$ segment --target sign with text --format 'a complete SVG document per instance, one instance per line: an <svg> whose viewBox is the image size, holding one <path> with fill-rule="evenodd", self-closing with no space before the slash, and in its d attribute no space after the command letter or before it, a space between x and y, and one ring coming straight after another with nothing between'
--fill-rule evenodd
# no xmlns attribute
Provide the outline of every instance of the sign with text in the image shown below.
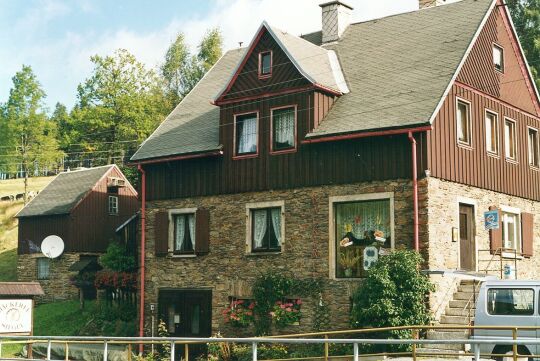
<svg viewBox="0 0 540 361"><path fill-rule="evenodd" d="M488 211L484 213L485 227L486 231L487 230L499 229L499 212L496 210L491 210L493 211Z"/></svg>
<svg viewBox="0 0 540 361"><path fill-rule="evenodd" d="M18 334L25 333L30 334L32 331L32 323L33 301L30 299L0 299L0 334Z"/></svg>

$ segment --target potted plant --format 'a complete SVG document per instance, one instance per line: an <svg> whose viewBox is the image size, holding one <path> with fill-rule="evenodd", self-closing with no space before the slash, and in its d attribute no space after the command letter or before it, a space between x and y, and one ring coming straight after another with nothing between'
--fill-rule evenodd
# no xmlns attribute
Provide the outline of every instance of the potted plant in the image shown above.
<svg viewBox="0 0 540 361"><path fill-rule="evenodd" d="M344 273L345 277L353 277L353 270L358 264L360 260L360 256L355 254L355 250L351 248L346 249L341 251L339 257L339 262L343 269L344 269Z"/></svg>
<svg viewBox="0 0 540 361"><path fill-rule="evenodd" d="M254 314L253 310L255 307L255 302L251 301L241 300L232 300L228 306L222 312L225 318L225 322L230 324L236 327L246 327L254 321Z"/></svg>
<svg viewBox="0 0 540 361"><path fill-rule="evenodd" d="M270 313L270 315L275 323L279 327L283 327L289 325L299 324L299 321L301 317L300 307L302 303L302 299L298 299L294 300L289 300L285 302L277 301Z"/></svg>

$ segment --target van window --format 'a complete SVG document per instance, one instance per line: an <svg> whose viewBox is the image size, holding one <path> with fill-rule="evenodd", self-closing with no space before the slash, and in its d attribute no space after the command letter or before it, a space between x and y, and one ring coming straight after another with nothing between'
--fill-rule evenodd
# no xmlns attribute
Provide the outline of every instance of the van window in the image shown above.
<svg viewBox="0 0 540 361"><path fill-rule="evenodd" d="M501 288L499 289L493 288L488 290L488 302L487 306L489 315L534 315L534 289L519 289Z"/></svg>

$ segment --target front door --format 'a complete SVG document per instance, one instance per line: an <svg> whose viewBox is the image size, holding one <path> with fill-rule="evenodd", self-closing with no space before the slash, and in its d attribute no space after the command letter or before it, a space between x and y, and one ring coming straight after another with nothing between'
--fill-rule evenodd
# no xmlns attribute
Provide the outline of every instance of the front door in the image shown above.
<svg viewBox="0 0 540 361"><path fill-rule="evenodd" d="M459 231L460 253L460 269L470 271L476 271L476 252L475 241L474 218L474 206L463 204L459 203Z"/></svg>
<svg viewBox="0 0 540 361"><path fill-rule="evenodd" d="M160 290L159 295L159 319L164 321L170 336L179 337L211 337L211 290ZM193 360L198 356L206 353L206 344L198 344L196 345L189 345L189 358ZM179 360L185 356L185 348L181 345L177 345L175 359Z"/></svg>

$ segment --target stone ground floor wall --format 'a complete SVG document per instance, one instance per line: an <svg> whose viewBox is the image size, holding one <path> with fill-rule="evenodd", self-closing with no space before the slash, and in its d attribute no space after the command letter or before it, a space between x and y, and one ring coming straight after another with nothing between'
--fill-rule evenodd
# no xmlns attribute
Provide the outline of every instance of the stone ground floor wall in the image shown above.
<svg viewBox="0 0 540 361"><path fill-rule="evenodd" d="M49 278L46 280L37 280L37 259L44 256L38 255L34 255L24 254L18 255L17 270L18 281L24 282L31 281L36 281L40 283L45 294L44 296L37 297L36 300L38 303L45 302L51 302L61 300L78 299L78 289L70 283L70 276L77 273L69 271L70 266L79 260L79 254L67 253L63 253L60 257L50 260Z"/></svg>
<svg viewBox="0 0 540 361"><path fill-rule="evenodd" d="M430 269L460 269L460 243L452 241L452 227L459 228L459 203L469 204L474 207L474 236L476 243L477 265L478 271L483 272L492 258L489 251L490 247L489 233L484 226L484 212L489 210L491 205L500 208L504 206L516 208L523 212L535 214L534 233L534 255L529 258L520 258L517 263L517 273L519 279L540 279L540 220L538 216L540 209L540 202L533 201L487 190L434 178L426 178L425 182L427 189L426 217L428 242L426 243ZM449 277L434 276L433 280L437 287L437 291L431 294L431 308L439 314L443 311L457 284L456 280ZM499 269L499 258L495 257L489 269ZM503 264L513 264L513 260L504 259ZM491 272L496 276L500 275L499 271Z"/></svg>
<svg viewBox="0 0 540 361"><path fill-rule="evenodd" d="M412 233L412 190L410 180L396 180L342 185L336 185L285 190L224 195L148 202L146 214L146 285L145 300L146 328L150 329L150 304L157 304L160 289L204 289L212 291L212 333L219 331L228 335L242 333L224 323L222 312L232 296L249 298L249 287L260 274L270 271L287 272L299 279L320 278L324 281L319 295L303 301L302 309L303 318L298 326L292 326L280 332L303 332L313 330L316 304L321 301L329 306L330 329L343 329L349 327L350 296L360 281L336 280L329 276L329 229L330 224L329 201L330 197L346 196L388 192L392 193L394 198L394 236L396 246L411 247ZM161 211L182 208L203 208L210 211L210 252L205 255L187 258L168 256L155 256L155 225L156 214ZM283 201L285 234L280 254L251 254L246 252L246 204L257 202L270 202Z"/></svg>

